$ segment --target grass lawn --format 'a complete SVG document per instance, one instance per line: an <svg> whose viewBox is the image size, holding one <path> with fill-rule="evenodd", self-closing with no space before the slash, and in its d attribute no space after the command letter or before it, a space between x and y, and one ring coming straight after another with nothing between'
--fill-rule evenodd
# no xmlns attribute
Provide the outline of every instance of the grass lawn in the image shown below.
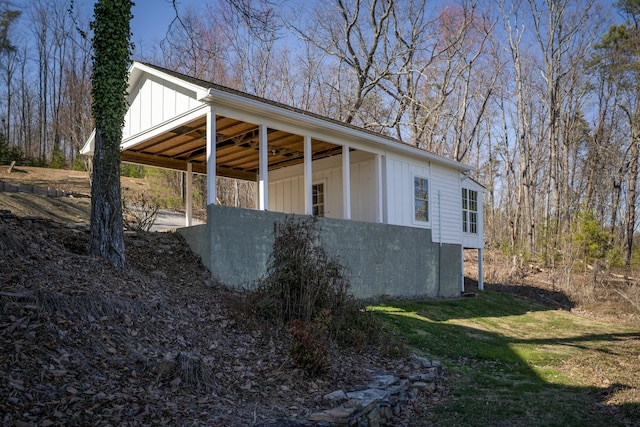
<svg viewBox="0 0 640 427"><path fill-rule="evenodd" d="M447 381L452 391L445 403L434 409L434 426L640 426L640 325L622 325L591 320L560 310L553 310L507 294L484 291L479 297L453 300L387 303L370 307L395 328L414 352L443 362L448 368Z"/></svg>

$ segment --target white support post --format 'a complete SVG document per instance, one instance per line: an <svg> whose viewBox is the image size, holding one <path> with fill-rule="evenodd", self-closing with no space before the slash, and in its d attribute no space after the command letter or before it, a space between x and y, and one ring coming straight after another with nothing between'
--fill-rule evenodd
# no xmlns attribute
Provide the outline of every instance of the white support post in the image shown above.
<svg viewBox="0 0 640 427"><path fill-rule="evenodd" d="M378 223L384 223L384 216L383 203L384 199L382 170L382 155L376 153L375 160L375 172L377 200L376 219Z"/></svg>
<svg viewBox="0 0 640 427"><path fill-rule="evenodd" d="M259 184L258 188L259 194L259 210L268 210L268 149L267 126L262 123L259 127Z"/></svg>
<svg viewBox="0 0 640 427"><path fill-rule="evenodd" d="M462 246L460 247L461 271L460 273L461 277L461 293L465 293L465 284L464 265L464 247Z"/></svg>
<svg viewBox="0 0 640 427"><path fill-rule="evenodd" d="M483 267L483 249L479 247L478 252L478 289L480 290L484 290L484 286Z"/></svg>
<svg viewBox="0 0 640 427"><path fill-rule="evenodd" d="M342 162L343 184L343 213L344 219L348 220L351 219L351 200L350 167L350 157L349 148L346 144L342 148Z"/></svg>
<svg viewBox="0 0 640 427"><path fill-rule="evenodd" d="M306 215L313 215L313 206L312 193L313 187L312 164L312 145L310 136L304 136L304 199L305 207L304 211Z"/></svg>
<svg viewBox="0 0 640 427"><path fill-rule="evenodd" d="M216 131L216 118L214 106L210 106L206 116L207 122L206 138L207 160L207 205L215 205L217 196L216 191Z"/></svg>
<svg viewBox="0 0 640 427"><path fill-rule="evenodd" d="M185 226L189 228L192 224L192 175L193 175L191 162L187 162L187 169L185 173L185 220Z"/></svg>

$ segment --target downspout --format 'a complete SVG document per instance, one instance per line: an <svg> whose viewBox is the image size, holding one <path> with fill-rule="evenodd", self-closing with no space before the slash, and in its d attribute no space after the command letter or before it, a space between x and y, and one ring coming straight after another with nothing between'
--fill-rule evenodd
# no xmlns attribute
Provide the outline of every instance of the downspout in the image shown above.
<svg viewBox="0 0 640 427"><path fill-rule="evenodd" d="M478 252L478 288L481 292L482 291L484 290L484 286L483 267L483 249L479 247Z"/></svg>
<svg viewBox="0 0 640 427"><path fill-rule="evenodd" d="M438 190L438 205L439 235L439 239L438 262L438 279L437 294L439 298L441 295L441 286L442 266L441 262L442 250L442 228L441 205L441 192L442 191Z"/></svg>

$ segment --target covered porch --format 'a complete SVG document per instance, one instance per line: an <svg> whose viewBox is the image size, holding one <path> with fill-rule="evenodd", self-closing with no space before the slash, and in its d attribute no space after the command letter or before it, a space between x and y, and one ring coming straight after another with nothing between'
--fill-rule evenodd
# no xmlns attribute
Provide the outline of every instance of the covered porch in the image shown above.
<svg viewBox="0 0 640 427"><path fill-rule="evenodd" d="M310 215L315 214L341 219L357 219L383 223L382 155L362 150L337 139L331 141L287 123L277 123L245 112L237 114L224 107L208 104L182 117L177 117L145 132L124 139L121 156L122 161L182 171L186 174L185 214L185 226L192 225L192 178L194 173L207 175L207 204L217 204L215 179L219 176L257 182L256 209L270 211ZM374 214L352 216L352 160L354 156L359 163L366 158L373 166L369 172L375 184L365 191L361 188L353 198L360 202L363 195L368 195L365 205L374 206ZM276 190L276 182L269 177L275 171L278 179L294 174L302 177L302 188L297 190L301 195L299 203L281 203L275 194L270 197L270 188ZM318 188L315 164L330 157L334 157L332 164L339 162L340 175L331 186L332 196L332 209L317 209L328 203L327 196L328 186Z"/></svg>

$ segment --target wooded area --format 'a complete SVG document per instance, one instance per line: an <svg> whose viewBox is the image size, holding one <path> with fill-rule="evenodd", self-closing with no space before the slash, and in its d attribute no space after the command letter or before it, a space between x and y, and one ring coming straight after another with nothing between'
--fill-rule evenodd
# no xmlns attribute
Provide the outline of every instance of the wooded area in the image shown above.
<svg viewBox="0 0 640 427"><path fill-rule="evenodd" d="M328 0L324 2L212 0L199 9L180 8L164 39L133 52L134 58L383 133L413 145L475 166L475 178L487 188L485 202L487 244L511 253L538 259L549 265L604 261L613 266L632 266L636 221L640 124L640 0L622 0L614 5L588 0L515 0L432 2L425 0ZM0 0L0 121L0 162L75 168L85 167L78 153L94 126L91 116L91 56L89 23L93 14L69 0Z"/></svg>

